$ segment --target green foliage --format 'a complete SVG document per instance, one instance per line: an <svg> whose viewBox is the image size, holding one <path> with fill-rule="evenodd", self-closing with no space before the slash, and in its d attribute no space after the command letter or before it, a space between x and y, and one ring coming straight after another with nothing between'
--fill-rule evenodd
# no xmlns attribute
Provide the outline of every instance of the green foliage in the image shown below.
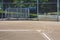
<svg viewBox="0 0 60 40"><path fill-rule="evenodd" d="M37 0L13 0L12 4L4 4L4 7L5 9L9 7L12 7L12 8L17 8L17 7L20 8L20 7L23 7L24 8L26 7L26 8L35 7L37 6L37 4L34 4L34 3L37 3ZM48 3L50 0L39 0L39 3L42 3L38 5L41 5L39 6L42 9L42 11L48 11L48 9L53 11L52 8L54 9L54 12L56 9L55 9L56 8L56 5L54 4L54 7L53 4L50 5L50 4L45 4L45 3ZM32 4L24 4L26 2L26 3L31 3L32 2ZM1 1L1 0L0 0ZM54 0L53 1L54 1ZM56 1L56 0L55 0ZM6 8L5 7L6 7Z"/></svg>
<svg viewBox="0 0 60 40"><path fill-rule="evenodd" d="M3 1L1 0L0 0L1 3Z"/></svg>
<svg viewBox="0 0 60 40"><path fill-rule="evenodd" d="M37 17L37 14L31 13L30 16L30 18L34 18Z"/></svg>

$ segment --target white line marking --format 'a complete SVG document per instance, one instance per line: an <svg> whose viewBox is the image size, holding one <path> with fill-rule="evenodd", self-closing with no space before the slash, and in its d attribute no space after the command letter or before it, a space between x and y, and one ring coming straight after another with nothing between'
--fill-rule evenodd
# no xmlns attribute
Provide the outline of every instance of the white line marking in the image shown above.
<svg viewBox="0 0 60 40"><path fill-rule="evenodd" d="M40 32L42 30L0 30L1 31L35 31Z"/></svg>
<svg viewBox="0 0 60 40"><path fill-rule="evenodd" d="M1 31L34 31L32 30L0 30Z"/></svg>
<svg viewBox="0 0 60 40"><path fill-rule="evenodd" d="M51 40L45 33L41 33L49 40Z"/></svg>
<svg viewBox="0 0 60 40"><path fill-rule="evenodd" d="M48 40L52 40L44 33L40 31L42 30L35 30L40 33L41 32Z"/></svg>
<svg viewBox="0 0 60 40"><path fill-rule="evenodd" d="M36 30L37 32L41 32L41 30Z"/></svg>

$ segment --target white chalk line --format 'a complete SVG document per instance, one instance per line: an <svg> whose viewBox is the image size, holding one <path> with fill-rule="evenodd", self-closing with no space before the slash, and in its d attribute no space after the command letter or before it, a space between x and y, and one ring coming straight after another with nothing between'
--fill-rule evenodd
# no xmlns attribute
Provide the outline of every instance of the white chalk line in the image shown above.
<svg viewBox="0 0 60 40"><path fill-rule="evenodd" d="M0 30L1 31L35 31L40 32L42 30Z"/></svg>
<svg viewBox="0 0 60 40"><path fill-rule="evenodd" d="M41 30L36 31L40 33L40 31L42 35L43 34L45 38L47 38L49 40L53 40L47 36L46 33L42 32L41 31Z"/></svg>
<svg viewBox="0 0 60 40"><path fill-rule="evenodd" d="M45 33L41 33L49 40L51 40L51 38L49 38Z"/></svg>

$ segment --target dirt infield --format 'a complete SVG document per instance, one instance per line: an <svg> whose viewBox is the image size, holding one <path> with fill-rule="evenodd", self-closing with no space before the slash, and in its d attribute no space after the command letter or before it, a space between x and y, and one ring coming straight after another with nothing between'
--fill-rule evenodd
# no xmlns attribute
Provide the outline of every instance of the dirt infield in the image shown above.
<svg viewBox="0 0 60 40"><path fill-rule="evenodd" d="M42 30L46 30L59 31L60 29L60 22L47 21L0 21L0 30L2 30L7 29L5 30L14 29L37 29Z"/></svg>
<svg viewBox="0 0 60 40"><path fill-rule="evenodd" d="M0 21L0 37L1 39L0 40L6 40L7 39L7 40L10 40L11 39L11 40L20 40L21 39L21 40L45 40L45 39L43 39L43 37L40 34L39 30L43 31L41 33L43 34L43 32L46 37L48 40L52 39L52 40L60 40L60 36L59 35L60 35L60 22L53 22L53 21ZM38 30L38 32L32 31L31 30ZM12 31L12 30L20 30L20 31ZM1 30L6 30L6 31L1 31ZM24 32L24 30L28 32ZM8 29L9 31L7 31ZM30 31L28 31L29 29ZM45 34L47 34L45 35ZM49 39L49 38L51 38ZM22 32L23 31L23 32ZM47 35L47 36L46 35ZM31 37L32 36L32 37Z"/></svg>

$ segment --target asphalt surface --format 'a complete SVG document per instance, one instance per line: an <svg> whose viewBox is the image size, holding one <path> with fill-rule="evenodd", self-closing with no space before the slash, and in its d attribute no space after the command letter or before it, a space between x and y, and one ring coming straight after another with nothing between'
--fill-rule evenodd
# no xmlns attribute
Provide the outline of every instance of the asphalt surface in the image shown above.
<svg viewBox="0 0 60 40"><path fill-rule="evenodd" d="M0 40L60 40L60 22L52 21L0 21Z"/></svg>

